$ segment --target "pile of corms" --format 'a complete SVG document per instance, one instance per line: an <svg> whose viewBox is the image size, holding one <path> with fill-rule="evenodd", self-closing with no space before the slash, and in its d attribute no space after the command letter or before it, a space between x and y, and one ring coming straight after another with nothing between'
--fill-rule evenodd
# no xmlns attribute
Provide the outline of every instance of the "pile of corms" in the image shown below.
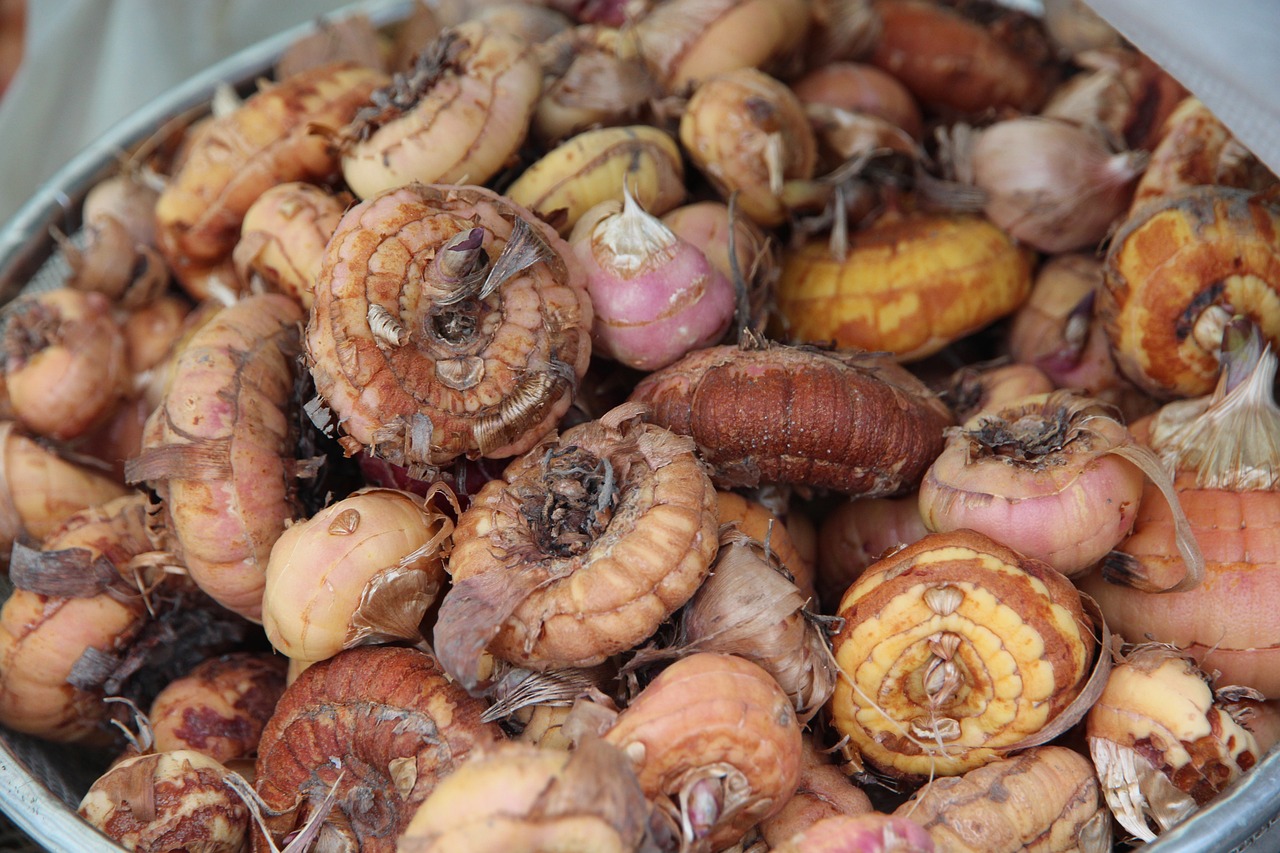
<svg viewBox="0 0 1280 853"><path fill-rule="evenodd" d="M0 611L0 724L51 741L82 744L103 773L77 806L81 816L130 851L307 851L1110 851L1157 838L1248 771L1280 736L1279 413L1273 395L1280 324L1280 215L1275 178L1202 103L1077 2L1049 2L1039 18L983 0L549 0L545 3L423 3L381 30L357 12L294 44L252 92L219 91L205 117L155 133L83 200L81 231L56 238L69 272L58 288L22 295L4 309L0 532L13 590Z"/></svg>

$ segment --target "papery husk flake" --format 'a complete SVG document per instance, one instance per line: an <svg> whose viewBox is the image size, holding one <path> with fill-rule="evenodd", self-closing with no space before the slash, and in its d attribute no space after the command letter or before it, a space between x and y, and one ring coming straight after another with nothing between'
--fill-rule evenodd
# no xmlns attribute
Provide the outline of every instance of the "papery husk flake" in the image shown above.
<svg viewBox="0 0 1280 853"><path fill-rule="evenodd" d="M1237 491L1270 491L1280 487L1280 410L1273 397L1278 358L1253 324L1247 340L1238 344L1236 352L1227 354L1223 372L1211 396L1166 404L1153 422L1150 442L1168 466L1177 471L1194 470L1197 488Z"/></svg>
<svg viewBox="0 0 1280 853"><path fill-rule="evenodd" d="M1132 749L1103 738L1089 738L1090 755L1095 765L1104 797L1111 812L1123 828L1144 842L1154 841L1157 835L1148 824L1148 818L1154 821L1159 831L1164 832L1176 825L1196 811L1197 805L1194 798L1177 788L1149 761Z"/></svg>
<svg viewBox="0 0 1280 853"><path fill-rule="evenodd" d="M808 611L804 596L762 544L728 525L722 529L720 547L710 575L680 614L678 637L671 647L640 649L627 664L628 670L697 652L715 652L737 655L760 665L776 679L792 701L801 724L809 721L831 696L839 673L824 630Z"/></svg>

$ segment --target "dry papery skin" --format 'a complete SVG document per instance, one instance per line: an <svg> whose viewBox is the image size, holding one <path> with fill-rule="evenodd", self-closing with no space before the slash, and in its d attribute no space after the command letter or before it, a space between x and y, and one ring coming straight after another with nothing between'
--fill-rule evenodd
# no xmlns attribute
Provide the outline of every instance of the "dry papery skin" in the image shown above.
<svg viewBox="0 0 1280 853"><path fill-rule="evenodd" d="M1079 720L1104 684L1106 656L1094 663L1095 629L1072 582L1042 562L1025 557L977 532L965 530L929 535L877 562L858 578L843 597L838 613L845 625L832 643L842 674L831 703L833 727L849 737L870 764L891 775L917 779L956 775L1000 758L1005 751L1048 741Z"/></svg>
<svg viewBox="0 0 1280 853"><path fill-rule="evenodd" d="M943 446L943 429L953 422L948 408L919 380L884 354L832 351L768 344L755 348L721 345L693 352L670 366L649 374L637 384L629 399L652 407L651 421L695 440L701 458L711 467L713 480L720 488L749 487L771 483L788 483L867 497L895 495L913 488Z"/></svg>
<svg viewBox="0 0 1280 853"><path fill-rule="evenodd" d="M501 479L487 482L458 521L448 568L453 578L436 623L434 644L446 668L467 687L475 687L480 654L486 647L498 658L536 669L592 665L640 643L691 596L705 578L717 549L716 492L687 439L641 421L642 406L627 404L538 445L510 464Z"/></svg>
<svg viewBox="0 0 1280 853"><path fill-rule="evenodd" d="M812 560L804 555L793 540L787 525L801 523L792 513L786 523L763 503L726 490L717 490L717 517L721 526L732 523L739 531L766 546L770 553L786 571L806 601L811 601L815 597L814 588L815 568Z"/></svg>
<svg viewBox="0 0 1280 853"><path fill-rule="evenodd" d="M791 699L801 723L807 724L831 697L838 671L829 649L826 627L814 618L808 602L772 555L758 542L731 527L721 528L720 545L711 572L677 616L677 637L666 647L640 649L626 665L627 670L695 652L715 652L739 656L763 667Z"/></svg>
<svg viewBox="0 0 1280 853"><path fill-rule="evenodd" d="M129 301L138 293L146 294L167 287L169 278L168 269L156 248L155 220L153 213L159 191L142 175L140 167L133 167L99 182L89 190L82 207L84 245L77 247L70 240L58 242L72 270L66 284L73 288L99 292L111 299Z"/></svg>
<svg viewBox="0 0 1280 853"><path fill-rule="evenodd" d="M154 751L161 752L187 749L205 754L225 764L234 760L255 757L263 726L272 714L285 686L286 660L279 656L242 652L207 659L185 676L170 683L153 700L148 716L154 739Z"/></svg>
<svg viewBox="0 0 1280 853"><path fill-rule="evenodd" d="M301 310L297 303L280 294L249 296L220 311L193 334L179 354L163 401L149 420L142 454L127 465L125 473L131 482L147 482L160 495L176 551L196 585L225 607L253 621L260 621L265 572L272 545L294 514L293 482L299 469L293 460L293 433L287 410L293 389Z"/></svg>
<svg viewBox="0 0 1280 853"><path fill-rule="evenodd" d="M520 743L506 743L471 753L467 760L438 784L418 808L398 843L397 853L504 853L514 850L553 850L562 853L629 853L638 849L646 834L649 808L631 765L621 750L595 737L571 750L543 749Z"/></svg>
<svg viewBox="0 0 1280 853"><path fill-rule="evenodd" d="M583 24L563 30L537 46L544 73L543 90L536 107L531 129L535 137L549 146L590 128L632 123L645 113L648 102L659 94L657 82L641 62L636 50L636 40L614 28L591 24Z"/></svg>
<svg viewBox="0 0 1280 853"><path fill-rule="evenodd" d="M592 667L569 667L540 671L517 666L501 661L486 653L480 669L486 683L484 694L491 704L482 719L502 722L516 740L541 747L572 749L588 730L599 734L598 720L591 718L586 726L579 724L584 714L599 713L610 723L616 714L614 694L619 680L619 668L614 660ZM584 704L589 710L580 710Z"/></svg>
<svg viewBox="0 0 1280 853"><path fill-rule="evenodd" d="M189 278L228 259L240 235L242 217L260 194L276 184L297 180L324 181L338 173L338 155L329 139L312 131L315 126L340 129L388 78L382 72L345 63L322 66L265 87L228 115L218 118L194 141L183 162L161 193L155 209L161 250L178 279L199 298L207 294L199 287L191 288Z"/></svg>
<svg viewBox="0 0 1280 853"><path fill-rule="evenodd" d="M826 165L839 168L846 164L851 168L857 163L883 157L891 152L895 153L907 162L919 161L924 152L913 138L903 130L886 119L870 114L856 113L819 103L811 103L804 106L804 111L813 127L821 150L826 156ZM813 186L805 182L804 186L812 191ZM827 170L819 167L820 172Z"/></svg>
<svg viewBox="0 0 1280 853"><path fill-rule="evenodd" d="M440 780L455 771L473 749L491 746L504 737L497 725L480 721L486 702L472 697L450 680L429 654L409 648L373 646L344 651L301 672L285 692L264 730L255 770L255 788L269 810L265 823L278 841L302 825L336 785L337 794L318 834L317 849L391 853L417 808ZM254 851L266 853L265 841L255 832Z"/></svg>
<svg viewBox="0 0 1280 853"><path fill-rule="evenodd" d="M8 597L0 614L0 722L11 729L57 742L105 741L102 725L109 712L98 689L83 690L69 681L78 662L89 648L111 656L127 647L140 632L147 616L142 601L122 602L106 594L89 597L48 596L17 589Z"/></svg>
<svg viewBox="0 0 1280 853"><path fill-rule="evenodd" d="M305 339L308 360L320 402L309 406L313 419L323 420L325 406L336 419L348 455L364 449L419 476L462 455L502 458L525 452L550 431L569 406L589 362L592 313L581 269L555 232L523 208L484 188L413 185L368 199L347 212L328 245Z"/></svg>
<svg viewBox="0 0 1280 853"><path fill-rule="evenodd" d="M177 850L200 851L204 853L239 853L243 851L250 818L248 807L223 779L230 772L219 762L199 752L182 750L130 757L117 764L92 785L79 806L79 815L129 850L150 853Z"/></svg>
<svg viewBox="0 0 1280 853"><path fill-rule="evenodd" d="M668 666L622 711L603 737L624 751L636 766L642 789L686 853L711 853L738 842L752 826L776 813L795 792L800 778L802 734L790 701L771 676L757 665L736 656L702 652L685 657Z"/></svg>
<svg viewBox="0 0 1280 853"><path fill-rule="evenodd" d="M479 20L470 20L448 29L419 53L412 69L396 76L390 84L371 93L343 133L342 173L348 186L363 200L414 182L483 185L513 156L523 141L542 86L542 74L531 45L519 36Z"/></svg>
<svg viewBox="0 0 1280 853"><path fill-rule="evenodd" d="M932 780L894 813L922 824L940 850L969 853L1014 853L1018 851L1102 853L1112 850L1110 816L1101 803L1098 783L1089 759L1065 747L1042 746L970 771L963 776Z"/></svg>
<svg viewBox="0 0 1280 853"><path fill-rule="evenodd" d="M1079 72L1064 79L1055 87L1039 114L1044 117L1059 119L1079 126L1095 128L1107 138L1118 141L1126 138L1126 129L1141 109L1143 74L1139 67L1137 50L1117 43L1103 46L1089 47L1077 52L1072 61L1081 67Z"/></svg>
<svg viewBox="0 0 1280 853"><path fill-rule="evenodd" d="M1023 116L996 122L969 136L959 156L968 159L965 170L985 198L983 211L988 219L1021 243L1045 253L1095 249L1128 208L1133 185L1148 159L1145 151L1116 151L1094 129L1040 116Z"/></svg>

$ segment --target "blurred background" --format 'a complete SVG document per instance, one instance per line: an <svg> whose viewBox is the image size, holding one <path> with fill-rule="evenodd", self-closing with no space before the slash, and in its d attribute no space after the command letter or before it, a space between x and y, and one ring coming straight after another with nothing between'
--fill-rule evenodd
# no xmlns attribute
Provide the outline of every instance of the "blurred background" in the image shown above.
<svg viewBox="0 0 1280 853"><path fill-rule="evenodd" d="M349 4L352 0L0 0L0 226L8 220L42 182L113 124L173 86L228 55L284 29L317 18Z"/></svg>

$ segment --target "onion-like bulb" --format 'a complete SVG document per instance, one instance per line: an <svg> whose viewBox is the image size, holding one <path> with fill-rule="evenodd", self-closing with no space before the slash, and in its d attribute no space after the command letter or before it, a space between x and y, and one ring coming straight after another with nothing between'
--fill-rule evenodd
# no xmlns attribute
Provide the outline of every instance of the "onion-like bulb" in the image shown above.
<svg viewBox="0 0 1280 853"><path fill-rule="evenodd" d="M304 670L285 691L264 729L255 766L255 786L264 807L263 833L255 834L254 851L268 853L267 839L281 840L315 825L316 814L332 810L319 818L317 850L395 853L396 841L437 782L453 773L473 750L491 747L503 738L497 725L480 720L485 705L446 676L432 655L413 649L388 646L367 646L343 651Z"/></svg>
<svg viewBox="0 0 1280 853"><path fill-rule="evenodd" d="M454 526L450 517L432 504L432 496L442 491L452 500L448 487L437 483L424 500L401 490L366 488L287 528L270 551L263 597L263 625L272 647L291 658L310 661L325 659L343 649L366 643L418 640L421 621L445 584L444 551Z"/></svg>
<svg viewBox="0 0 1280 853"><path fill-rule="evenodd" d="M26 428L57 442L80 437L110 417L120 406L128 394L131 377L128 369L126 344L121 327L111 312L111 301L102 293L61 288L17 299L7 313L5 330L0 342L4 358L3 373L9 401L17 418Z"/></svg>
<svg viewBox="0 0 1280 853"><path fill-rule="evenodd" d="M1069 575L1079 574L1104 556L1131 531L1144 488L1144 472L1172 495L1171 479L1148 450L1138 445L1109 409L1093 399L1059 391L1024 397L998 410L978 414L950 434L945 448L926 473L920 489L920 512L931 531L977 530ZM1187 537L1186 549L1194 549L1194 541Z"/></svg>
<svg viewBox="0 0 1280 853"><path fill-rule="evenodd" d="M1111 821L1100 800L1097 781L1088 758L1064 746L1042 746L973 770L958 779L934 779L894 812L894 817L908 817L925 827L938 849L950 853L990 853L994 851L1054 850L1102 853L1112 850Z"/></svg>
<svg viewBox="0 0 1280 853"><path fill-rule="evenodd" d="M1096 245L1116 219L1126 212L1134 182L1145 166L1147 156L1141 152L1111 152L1097 134L1065 122L1047 118L1025 117L1000 122L982 131L973 145L970 164L974 184L986 193L985 215L1016 238L1046 253L1068 251Z"/></svg>
<svg viewBox="0 0 1280 853"><path fill-rule="evenodd" d="M646 212L625 187L623 209L598 221L586 237L573 246L587 273L587 286L595 313L592 335L596 352L636 369L650 371L667 366L690 351L714 344L723 336L735 312L735 287L698 247L681 238L657 218Z"/></svg>
<svg viewBox="0 0 1280 853"><path fill-rule="evenodd" d="M152 851L181 849L226 853L244 850L251 813L235 789L225 781L231 773L220 761L190 749L132 756L114 766L95 782L77 808L81 817L129 850Z"/></svg>
<svg viewBox="0 0 1280 853"><path fill-rule="evenodd" d="M1160 400L1211 394L1218 377L1224 325L1237 315L1248 316L1271 342L1280 341L1280 312L1277 307L1280 272L1280 208L1252 191L1216 185L1189 189L1167 199L1150 201L1131 214L1108 241L1104 270L1104 287L1098 291L1098 309L1118 366L1126 378Z"/></svg>

